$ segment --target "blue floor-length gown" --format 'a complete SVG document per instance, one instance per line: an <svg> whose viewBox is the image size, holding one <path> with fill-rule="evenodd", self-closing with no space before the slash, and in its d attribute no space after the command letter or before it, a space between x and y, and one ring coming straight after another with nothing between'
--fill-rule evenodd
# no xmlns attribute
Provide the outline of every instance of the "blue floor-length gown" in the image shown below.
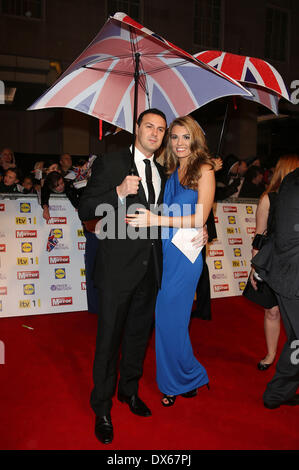
<svg viewBox="0 0 299 470"><path fill-rule="evenodd" d="M171 241L177 229L162 228L163 254L163 272L161 289L158 294L156 306L156 319L155 323L157 382L161 392L170 395L178 395L202 386L209 382L206 371L194 356L188 329L192 307L198 281L202 271L203 264L201 253L193 264ZM170 212L165 211L165 215L186 215L194 213L198 197L198 192L184 187L180 183L177 169L167 181L164 194L164 208L174 205ZM184 204L184 213L182 210Z"/></svg>

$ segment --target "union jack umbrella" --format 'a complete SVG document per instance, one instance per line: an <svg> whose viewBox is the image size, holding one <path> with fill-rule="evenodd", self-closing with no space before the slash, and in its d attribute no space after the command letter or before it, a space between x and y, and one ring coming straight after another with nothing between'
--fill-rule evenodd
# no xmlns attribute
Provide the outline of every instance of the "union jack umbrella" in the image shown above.
<svg viewBox="0 0 299 470"><path fill-rule="evenodd" d="M290 101L289 93L280 74L272 65L265 61L257 58L249 57L218 51L204 51L193 55L201 61L228 75L236 80L244 86L253 96L244 97L254 101L270 109L273 113L278 114L278 104L280 97Z"/></svg>
<svg viewBox="0 0 299 470"><path fill-rule="evenodd" d="M148 108L158 108L164 112L169 124L175 117L188 114L205 104L220 97L235 95L250 96L250 93L235 80L199 61L191 55L139 24L124 13L118 13L110 17L92 42L45 94L40 97L29 109L34 110L46 108L63 107L74 109L108 122L133 134L137 115Z"/></svg>

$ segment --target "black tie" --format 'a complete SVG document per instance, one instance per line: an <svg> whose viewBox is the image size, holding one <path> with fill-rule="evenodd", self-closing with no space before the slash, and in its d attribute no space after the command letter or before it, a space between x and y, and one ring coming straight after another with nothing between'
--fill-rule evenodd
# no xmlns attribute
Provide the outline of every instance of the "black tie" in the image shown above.
<svg viewBox="0 0 299 470"><path fill-rule="evenodd" d="M152 179L152 174L151 163L149 159L144 159L145 166L145 170L146 180L148 191L148 203L149 205L153 204L154 206L155 202L155 193L153 184Z"/></svg>

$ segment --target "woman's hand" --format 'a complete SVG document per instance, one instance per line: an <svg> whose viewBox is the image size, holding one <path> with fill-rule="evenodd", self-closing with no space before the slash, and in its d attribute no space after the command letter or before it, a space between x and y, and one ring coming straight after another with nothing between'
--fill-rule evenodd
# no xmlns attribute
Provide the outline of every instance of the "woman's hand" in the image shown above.
<svg viewBox="0 0 299 470"><path fill-rule="evenodd" d="M255 270L253 267L250 272L249 278L253 288L257 291L258 290L256 278L255 280L254 276Z"/></svg>
<svg viewBox="0 0 299 470"><path fill-rule="evenodd" d="M142 208L137 208L138 213L132 214L127 214L126 217L125 221L131 226L136 227L141 227L158 226L158 215L155 214L146 209Z"/></svg>
<svg viewBox="0 0 299 470"><path fill-rule="evenodd" d="M207 227L206 225L202 228L197 229L198 231L198 235L195 236L191 241L193 247L198 248L203 246L207 244L208 240L208 234Z"/></svg>

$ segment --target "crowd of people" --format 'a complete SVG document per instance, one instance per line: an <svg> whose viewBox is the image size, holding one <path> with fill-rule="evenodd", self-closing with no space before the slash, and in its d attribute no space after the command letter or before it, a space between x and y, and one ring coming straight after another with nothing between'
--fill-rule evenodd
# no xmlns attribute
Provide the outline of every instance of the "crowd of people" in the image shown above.
<svg viewBox="0 0 299 470"><path fill-rule="evenodd" d="M299 165L299 157L282 157L275 168L264 170L258 157L247 160L229 154L225 159L211 157L203 131L191 116L176 118L167 129L166 117L160 110L150 109L142 112L137 121L134 159L132 175L131 149L127 148L108 155L86 159L74 166L70 154L61 155L59 162L37 162L29 174L21 178L11 149L3 149L0 163L2 178L0 192L40 193L40 201L45 221L49 218L49 200L51 193L65 193L76 209L83 224L93 226L99 215L98 207L110 205L114 226L121 226L122 237L104 237L98 242L94 237L92 278L98 297L98 329L93 371L94 384L90 402L95 415L95 434L99 441L105 444L111 443L114 435L111 414L113 396L118 382L118 400L128 405L131 412L142 417L151 416L151 409L139 398L138 390L147 344L155 316L157 383L162 394L161 403L164 407L174 406L177 397L192 398L196 396L200 387L209 386L208 373L203 365L195 358L189 336L189 324L194 296L205 266L205 253L201 251L193 262L171 242L180 227L198 229L197 235L190 241L195 249L215 237L212 223L208 229L213 203L232 197L260 199L257 211L257 235L264 236L266 231L272 238L274 257L267 261L265 281L271 301L265 307L265 328L268 350L266 357L259 363L259 370L266 370L274 361L279 333L280 311L287 331L288 338L273 379L268 385L264 395L264 405L268 408L299 404L296 393L299 383L298 363L290 363L291 341L299 337L297 285L289 291L290 275L298 280L298 235L293 234L298 212L299 170L291 171ZM260 258L264 248L255 244L253 248L254 262L250 277L252 288L257 290L257 279L253 274L266 263ZM285 254L285 229L288 224L287 240L293 255L289 261ZM163 166L156 161L155 154L161 147L164 142ZM288 211L284 211L289 187L292 195ZM190 213L173 211L174 204L179 210L188 205ZM121 356L118 375L118 355L121 348ZM132 238L132 229L139 235ZM151 232L151 227L157 227L158 231ZM276 268L268 267L273 262ZM163 201L163 212L159 210ZM168 235L162 236L166 228Z"/></svg>
<svg viewBox="0 0 299 470"><path fill-rule="evenodd" d="M32 168L24 170L24 164L21 168L17 165L13 150L9 148L4 148L1 153L0 158L0 193L40 194L45 183L46 193L57 192L67 192L70 187L81 188L84 186L77 183L85 180L86 182L90 174L91 161L87 158L80 158L73 166L72 156L67 153L62 154L58 159L36 161ZM216 180L215 200L220 201L231 197L236 198L259 198L267 188L270 183L274 168L262 168L260 158L242 159L232 154L228 154L225 158L217 157L213 158ZM53 177L47 179L48 175L53 171L60 174L64 182L64 187L57 184L55 188L51 180ZM43 200L47 199L47 194L44 195ZM74 202L74 194L70 201ZM47 217L47 211L43 214Z"/></svg>
<svg viewBox="0 0 299 470"><path fill-rule="evenodd" d="M1 153L0 158L0 193L15 194L37 194L41 206L43 210L43 216L46 221L50 219L49 204L50 193L65 194L75 208L77 209L80 195L90 175L92 163L95 157L81 158L74 163L71 155L67 153L62 154L59 159L42 160L36 161L32 168L24 170L25 161L21 168L17 165L14 153L11 148L4 148Z"/></svg>

